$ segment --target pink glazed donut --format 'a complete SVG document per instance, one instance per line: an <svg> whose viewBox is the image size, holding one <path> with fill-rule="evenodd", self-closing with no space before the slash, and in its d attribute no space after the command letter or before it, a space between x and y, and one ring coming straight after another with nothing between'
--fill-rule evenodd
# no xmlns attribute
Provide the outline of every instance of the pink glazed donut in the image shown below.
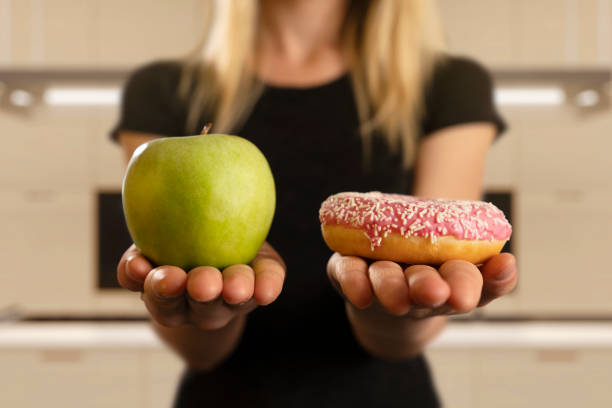
<svg viewBox="0 0 612 408"><path fill-rule="evenodd" d="M387 260L409 264L420 264L439 265L449 260L458 259L480 264L492 256L499 253L511 234L512 228L501 210L490 203L478 201L465 201L438 199L423 199L411 196L376 192L363 193L345 192L328 197L322 204L319 213L323 237L329 248L344 255L354 255L377 260Z"/></svg>

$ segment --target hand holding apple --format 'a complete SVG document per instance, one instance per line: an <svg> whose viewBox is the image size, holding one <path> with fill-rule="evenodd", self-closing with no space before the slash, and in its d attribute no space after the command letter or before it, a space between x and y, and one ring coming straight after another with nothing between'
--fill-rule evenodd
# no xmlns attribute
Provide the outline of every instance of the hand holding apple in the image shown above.
<svg viewBox="0 0 612 408"><path fill-rule="evenodd" d="M177 327L188 323L201 329L210 330L222 328L237 317L246 315L258 305L266 305L272 303L281 292L285 275L285 264L279 255L268 243L264 243L257 253L250 265L231 265L222 270L210 266L198 267L188 271L175 266L160 266L155 269L133 244L124 254L117 267L117 277L120 284L126 289L143 292L141 296L154 321L165 327Z"/></svg>

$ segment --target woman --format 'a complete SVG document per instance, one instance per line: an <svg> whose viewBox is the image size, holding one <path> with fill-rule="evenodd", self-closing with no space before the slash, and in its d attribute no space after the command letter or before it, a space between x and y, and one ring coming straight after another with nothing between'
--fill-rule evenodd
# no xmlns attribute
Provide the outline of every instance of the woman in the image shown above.
<svg viewBox="0 0 612 408"><path fill-rule="evenodd" d="M363 259L330 253L321 239L317 217L319 205L327 196L342 191L371 191L410 193L421 196L479 200L486 151L503 126L492 105L490 77L472 61L444 56L440 30L429 0L265 0L220 2L207 38L195 54L184 61L150 64L133 74L125 90L121 120L114 134L129 157L137 146L155 137L196 134L206 122L214 122L213 132L238 134L254 142L269 160L277 185L277 211L268 239L251 265L233 265L221 271L204 265L187 272L173 266L154 267L132 246L118 264L118 281L127 289L141 292L158 334L183 358L189 367L177 395L176 406L300 406L438 406L438 401L421 351L442 330L448 314L468 312L512 290L518 277L513 256L508 254L497 255L480 268L463 261L449 261L438 269L419 264L406 269L393 262L368 263Z"/></svg>

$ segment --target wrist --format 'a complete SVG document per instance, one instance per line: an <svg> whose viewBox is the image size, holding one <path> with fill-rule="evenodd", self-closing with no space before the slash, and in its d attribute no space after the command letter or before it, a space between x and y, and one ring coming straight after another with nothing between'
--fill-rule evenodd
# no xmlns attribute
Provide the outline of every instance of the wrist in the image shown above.
<svg viewBox="0 0 612 408"><path fill-rule="evenodd" d="M392 360L404 359L416 356L422 352L427 344L436 337L443 328L446 321L446 316L438 316L420 319L397 316L391 314L383 310L382 306L374 304L365 309L358 309L347 301L346 306L347 316L352 326L355 337L364 349L376 357Z"/></svg>
<svg viewBox="0 0 612 408"><path fill-rule="evenodd" d="M246 315L239 315L229 321L225 326L214 329L207 329L198 327L190 323L179 327L171 328L165 327L154 321L152 321L154 329L162 339L166 343L179 354L189 368L193 370L202 371L207 371L212 369L229 356L237 346L242 336L246 320Z"/></svg>

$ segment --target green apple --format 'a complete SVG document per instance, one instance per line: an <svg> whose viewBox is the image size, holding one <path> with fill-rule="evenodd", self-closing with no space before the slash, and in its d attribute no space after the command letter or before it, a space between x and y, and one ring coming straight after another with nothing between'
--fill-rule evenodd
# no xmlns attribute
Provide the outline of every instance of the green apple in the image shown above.
<svg viewBox="0 0 612 408"><path fill-rule="evenodd" d="M221 268L234 264L247 263L251 261L266 238L273 218L276 198L274 181L269 165L261 151L252 143L242 137L219 134L204 134L195 136L156 139L137 148L128 165L122 188L123 207L128 228L135 244L146 257L158 265L175 265L187 270L197 266L209 265Z"/></svg>

